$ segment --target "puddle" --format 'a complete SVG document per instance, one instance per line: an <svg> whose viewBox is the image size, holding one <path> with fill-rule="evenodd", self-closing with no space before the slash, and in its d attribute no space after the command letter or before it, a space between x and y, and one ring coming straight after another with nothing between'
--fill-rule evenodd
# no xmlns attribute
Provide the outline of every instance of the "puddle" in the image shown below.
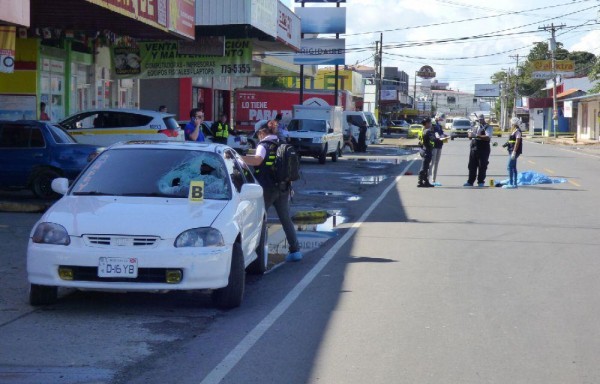
<svg viewBox="0 0 600 384"><path fill-rule="evenodd" d="M385 175L376 175L374 176L356 176L342 177L342 179L346 180L363 185L375 185L379 184L389 177Z"/></svg>
<svg viewBox="0 0 600 384"><path fill-rule="evenodd" d="M358 158L350 159L350 161L355 161L367 163L374 163L393 164L399 164L403 161L402 159L394 158L383 158L379 157L377 158Z"/></svg>
<svg viewBox="0 0 600 384"><path fill-rule="evenodd" d="M346 221L346 217L337 215L338 211L334 215L310 222L306 220L294 220L296 227L297 235L301 251L307 253L322 246L327 241L332 238L337 236L336 227ZM283 230L281 229L271 235L269 239L269 253L273 255L285 255L288 251L288 245Z"/></svg>
<svg viewBox="0 0 600 384"><path fill-rule="evenodd" d="M353 195L347 192L340 191L324 190L304 190L299 193L314 196L337 197L341 197L346 199L346 201L356 201L360 200L360 196Z"/></svg>

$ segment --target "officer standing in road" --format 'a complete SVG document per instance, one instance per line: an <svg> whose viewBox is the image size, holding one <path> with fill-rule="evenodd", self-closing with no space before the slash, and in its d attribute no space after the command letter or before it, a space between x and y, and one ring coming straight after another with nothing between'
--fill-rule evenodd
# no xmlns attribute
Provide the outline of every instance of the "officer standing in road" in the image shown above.
<svg viewBox="0 0 600 384"><path fill-rule="evenodd" d="M423 158L421 168L419 174L418 183L417 187L435 187L428 181L428 174L430 165L432 158L432 152L438 139L436 138L434 129L432 127L431 118L425 118L421 123L424 127L422 133L422 156Z"/></svg>
<svg viewBox="0 0 600 384"><path fill-rule="evenodd" d="M478 125L476 125L469 131L468 136L471 140L470 147L470 151L468 167L469 173L468 179L464 186L472 186L476 180L479 187L485 186L485 181L490 153L490 144L493 133L492 127L486 123L484 115L480 113L479 118Z"/></svg>
<svg viewBox="0 0 600 384"><path fill-rule="evenodd" d="M254 167L254 174L259 183L263 188L263 195L266 211L273 205L275 208L288 242L289 252L285 260L289 262L294 262L302 260L303 256L300 249L295 227L291 219L289 207L289 203L290 199L293 194L291 182L283 183L276 183L273 176L278 145L280 144L277 137L278 129L276 120L270 120L267 126L263 126L258 130L257 135L260 141L256 149L255 155L251 155L241 156L245 163Z"/></svg>
<svg viewBox="0 0 600 384"><path fill-rule="evenodd" d="M228 118L228 114L222 113L220 121L213 123L211 130L213 133L214 138L214 142L223 144L227 144L228 137L231 130L228 123L227 124Z"/></svg>

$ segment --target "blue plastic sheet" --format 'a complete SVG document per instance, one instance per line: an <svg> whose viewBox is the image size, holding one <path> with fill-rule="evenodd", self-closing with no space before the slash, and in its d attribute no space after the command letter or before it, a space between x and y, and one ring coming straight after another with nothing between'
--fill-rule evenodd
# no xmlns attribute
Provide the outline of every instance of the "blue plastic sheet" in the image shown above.
<svg viewBox="0 0 600 384"><path fill-rule="evenodd" d="M567 179L563 178L551 177L541 173L533 171L527 171L523 172L519 172L517 175L517 185L524 185L551 184L567 183ZM500 185L505 185L509 184L509 179L505 179L500 182Z"/></svg>

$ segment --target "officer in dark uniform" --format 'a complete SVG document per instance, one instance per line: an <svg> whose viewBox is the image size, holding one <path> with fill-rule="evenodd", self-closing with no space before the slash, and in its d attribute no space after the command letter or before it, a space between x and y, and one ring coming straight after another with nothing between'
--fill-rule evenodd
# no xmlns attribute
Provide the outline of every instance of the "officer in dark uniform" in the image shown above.
<svg viewBox="0 0 600 384"><path fill-rule="evenodd" d="M418 183L417 187L435 187L428 181L428 173L432 158L432 152L435 145L438 140L435 135L435 131L432 127L431 118L425 118L421 123L424 127L422 133L422 149L421 153L423 158L421 168L419 172Z"/></svg>
<svg viewBox="0 0 600 384"><path fill-rule="evenodd" d="M469 173L468 179L464 186L472 186L477 179L478 186L481 187L485 186L486 173L491 149L490 145L492 134L493 134L492 127L486 123L484 115L480 114L478 124L474 126L468 134L468 136L471 140L471 144L468 167Z"/></svg>
<svg viewBox="0 0 600 384"><path fill-rule="evenodd" d="M213 134L214 139L213 140L214 142L223 144L227 144L228 137L231 130L228 123L227 124L228 118L228 114L222 114L220 121L213 123L211 130Z"/></svg>

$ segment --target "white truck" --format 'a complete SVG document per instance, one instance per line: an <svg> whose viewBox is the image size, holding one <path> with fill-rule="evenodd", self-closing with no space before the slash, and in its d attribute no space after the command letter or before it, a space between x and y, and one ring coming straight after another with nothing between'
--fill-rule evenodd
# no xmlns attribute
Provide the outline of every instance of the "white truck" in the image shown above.
<svg viewBox="0 0 600 384"><path fill-rule="evenodd" d="M332 161L337 161L343 147L342 120L343 109L339 106L322 106L294 105L293 110L293 117L290 121L287 127L289 134L289 143L296 147L299 155L310 156L317 158L321 164L324 164L327 156L331 156Z"/></svg>

